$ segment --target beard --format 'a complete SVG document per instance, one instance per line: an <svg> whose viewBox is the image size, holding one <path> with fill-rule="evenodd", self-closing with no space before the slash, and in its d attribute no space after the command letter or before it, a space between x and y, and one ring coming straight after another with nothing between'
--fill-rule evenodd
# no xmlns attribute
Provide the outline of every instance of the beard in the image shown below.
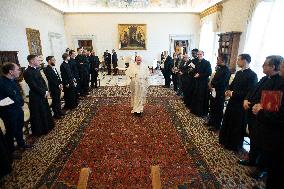
<svg viewBox="0 0 284 189"><path fill-rule="evenodd" d="M51 63L52 66L55 66L55 63Z"/></svg>

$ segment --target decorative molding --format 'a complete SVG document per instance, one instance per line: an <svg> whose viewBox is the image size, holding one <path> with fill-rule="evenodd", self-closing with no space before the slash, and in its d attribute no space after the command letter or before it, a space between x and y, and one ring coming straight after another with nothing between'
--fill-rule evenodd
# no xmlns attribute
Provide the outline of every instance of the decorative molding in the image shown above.
<svg viewBox="0 0 284 189"><path fill-rule="evenodd" d="M53 49L54 45L52 39L54 38L60 40L61 47L60 45L61 50L63 50L62 43L63 45L63 35L58 33L53 32L49 32L48 35L50 47L51 52L50 52L51 54L50 55L54 56L56 53L54 47Z"/></svg>
<svg viewBox="0 0 284 189"><path fill-rule="evenodd" d="M200 17L202 18L214 13L220 11L218 12L222 11L223 6L222 5L218 3L219 4L215 4L215 5L208 8L200 13Z"/></svg>
<svg viewBox="0 0 284 189"><path fill-rule="evenodd" d="M169 47L169 51L170 55L172 55L174 51L174 40L188 40L189 45L188 48L188 52L189 52L194 48L195 48L194 40L194 36L193 34L187 35L186 35L170 34L169 37L169 42L170 46Z"/></svg>

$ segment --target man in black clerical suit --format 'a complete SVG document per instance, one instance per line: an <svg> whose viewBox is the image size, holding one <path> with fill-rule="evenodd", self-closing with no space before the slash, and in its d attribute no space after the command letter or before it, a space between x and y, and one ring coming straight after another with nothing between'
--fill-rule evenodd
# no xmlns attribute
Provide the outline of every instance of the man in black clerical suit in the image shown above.
<svg viewBox="0 0 284 189"><path fill-rule="evenodd" d="M75 57L76 59L76 52L74 50L70 50L69 52L70 60L68 62L70 66L71 70L72 73L76 81L75 81L77 84L76 88L75 86L76 90L76 95L77 99L79 98L80 90L80 80L78 68L77 63Z"/></svg>
<svg viewBox="0 0 284 189"><path fill-rule="evenodd" d="M105 51L103 56L104 56L105 65L107 66L108 74L106 75L110 75L111 73L111 55L108 51L107 49L106 51Z"/></svg>
<svg viewBox="0 0 284 189"><path fill-rule="evenodd" d="M183 100L186 106L186 107L190 108L191 106L191 104L192 92L194 88L193 81L193 76L195 71L195 67L194 63L190 60L188 54L185 54L181 63L180 68L180 72L179 72L181 80L181 85L183 96Z"/></svg>
<svg viewBox="0 0 284 189"><path fill-rule="evenodd" d="M66 115L62 112L61 107L61 102L60 95L61 97L61 92L63 89L63 87L61 79L55 65L56 60L55 60L54 56L49 56L45 58L48 63L48 64L45 69L44 67L44 72L48 81L48 84L50 93L52 100L52 104L51 106L54 114L54 118L61 118L61 116Z"/></svg>
<svg viewBox="0 0 284 189"><path fill-rule="evenodd" d="M3 121L6 130L5 137L7 144L7 149L10 154L12 154L14 150L14 137L16 140L18 146L24 149L31 147L25 144L23 137L24 115L23 109L24 101L19 88L15 80L20 74L20 70L18 65L13 63L7 63L2 66L2 71L4 75L0 79L0 101L8 97L14 101L12 104L4 106L0 106L0 116Z"/></svg>
<svg viewBox="0 0 284 189"><path fill-rule="evenodd" d="M77 84L73 75L69 64L68 61L70 58L68 54L66 53L65 53L62 55L63 61L60 67L62 81L63 85L64 97L65 102L64 109L68 110L69 109L73 109L77 107L78 103L76 96L76 88L75 88Z"/></svg>
<svg viewBox="0 0 284 189"><path fill-rule="evenodd" d="M252 109L253 112L256 116L257 120L259 124L261 144L261 147L266 160L267 172L266 187L267 189L284 188L284 181L283 183L284 175L284 166L283 162L284 158L284 102L284 96L283 94L281 101L279 104L279 111L271 112L264 109L260 103L255 104ZM270 77L269 81L265 83L265 85L262 90L279 91L284 94L284 64L283 59L280 55L277 59L282 61L279 74L276 74Z"/></svg>
<svg viewBox="0 0 284 189"><path fill-rule="evenodd" d="M164 62L164 66L163 73L165 80L165 86L166 88L170 88L171 78L172 69L173 65L173 60L171 56L166 52L166 58Z"/></svg>
<svg viewBox="0 0 284 189"><path fill-rule="evenodd" d="M97 83L97 79L98 75L99 67L100 62L98 56L96 56L95 51L92 51L92 54L90 58L90 66L91 82L91 87L95 87L96 88L98 87Z"/></svg>
<svg viewBox="0 0 284 189"><path fill-rule="evenodd" d="M37 55L28 55L27 59L29 63L29 64L28 68L24 71L24 78L30 89L29 94L29 101L30 119L32 134L35 136L40 136L48 133L54 126L54 122L48 102L49 93L47 87L47 86L41 74L39 69L40 65L40 62Z"/></svg>
<svg viewBox="0 0 284 189"><path fill-rule="evenodd" d="M262 151L261 146L260 127L255 116L252 111L252 107L256 104L260 102L261 96L261 92L266 85L270 82L271 77L278 74L282 58L283 57L279 58L278 56L268 56L265 61L263 65L263 73L267 76L265 76L257 83L256 87L249 92L244 101L243 106L247 113L248 125L250 141L250 149L248 159L239 161L240 164L248 166L255 166L258 168L250 175L254 178L261 178L265 176L266 167L265 163L266 161Z"/></svg>
<svg viewBox="0 0 284 189"><path fill-rule="evenodd" d="M223 119L223 120L219 135L219 143L223 145L226 149L238 152L242 148L246 125L247 123L245 117L245 111L243 108L243 102L245 98L249 91L255 87L257 82L257 75L249 67L250 61L251 63L251 58L249 54L242 54L238 56L237 65L242 69L237 72L234 79L230 85L229 85L228 89L225 93L225 97L230 97Z"/></svg>
<svg viewBox="0 0 284 189"><path fill-rule="evenodd" d="M117 75L117 70L118 72L117 67L118 66L117 63L118 61L117 54L113 48L112 52L113 54L112 55L112 59L111 59L114 71L114 75Z"/></svg>
<svg viewBox="0 0 284 189"><path fill-rule="evenodd" d="M194 98L191 98L191 112L196 115L201 117L206 116L207 116L209 108L209 91L208 86L209 78L212 73L211 65L209 61L208 61L203 58L204 54L204 52L200 50L199 50L197 54L198 59L195 63L194 85L194 89L192 94Z"/></svg>
<svg viewBox="0 0 284 189"><path fill-rule="evenodd" d="M88 63L86 57L86 50L84 53L82 49L78 49L78 55L76 57L77 66L79 74L80 79L79 82L80 80L79 86L80 84L80 94L81 96L85 96L88 95L89 85L89 70Z"/></svg>
<svg viewBox="0 0 284 189"><path fill-rule="evenodd" d="M211 91L210 103L209 120L207 124L210 125L209 130L214 131L219 130L221 126L221 124L223 117L223 113L225 98L225 89L227 88L230 76L230 72L228 66L227 67L228 60L228 56L225 54L221 54L217 59L217 65L215 74L213 78L209 84L209 88Z"/></svg>

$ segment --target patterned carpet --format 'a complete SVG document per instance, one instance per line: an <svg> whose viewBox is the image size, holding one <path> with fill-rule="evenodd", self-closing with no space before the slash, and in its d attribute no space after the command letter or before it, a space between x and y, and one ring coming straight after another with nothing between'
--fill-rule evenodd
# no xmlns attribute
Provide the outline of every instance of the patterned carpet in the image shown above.
<svg viewBox="0 0 284 189"><path fill-rule="evenodd" d="M50 188L75 188L81 167L90 167L92 171L88 184L88 188L151 188L150 165L161 165L161 176L163 188L197 188L212 189L216 188L241 189L251 188L256 182L248 176L250 169L237 164L238 155L224 149L219 146L216 133L209 132L203 125L203 120L190 114L180 99L176 96L172 90L159 87L151 87L148 94L144 118L135 117L130 114L129 99L129 91L127 87L102 87L92 92L92 96L82 101L79 107L70 113L63 119L56 122L56 128L46 136L38 139L35 144L35 148L23 154L23 159L13 164L14 171L5 178L3 188L40 188L43 184Z"/></svg>

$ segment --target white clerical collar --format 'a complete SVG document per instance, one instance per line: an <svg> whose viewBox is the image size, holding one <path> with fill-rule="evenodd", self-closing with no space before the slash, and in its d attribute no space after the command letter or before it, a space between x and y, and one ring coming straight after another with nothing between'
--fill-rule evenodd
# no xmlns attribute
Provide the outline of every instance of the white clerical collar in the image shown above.
<svg viewBox="0 0 284 189"><path fill-rule="evenodd" d="M37 67L29 65L29 67L36 69L37 69Z"/></svg>
<svg viewBox="0 0 284 189"><path fill-rule="evenodd" d="M63 62L68 63L68 61L66 60Z"/></svg>
<svg viewBox="0 0 284 189"><path fill-rule="evenodd" d="M251 67L246 67L244 68L241 69L242 72L250 68Z"/></svg>

